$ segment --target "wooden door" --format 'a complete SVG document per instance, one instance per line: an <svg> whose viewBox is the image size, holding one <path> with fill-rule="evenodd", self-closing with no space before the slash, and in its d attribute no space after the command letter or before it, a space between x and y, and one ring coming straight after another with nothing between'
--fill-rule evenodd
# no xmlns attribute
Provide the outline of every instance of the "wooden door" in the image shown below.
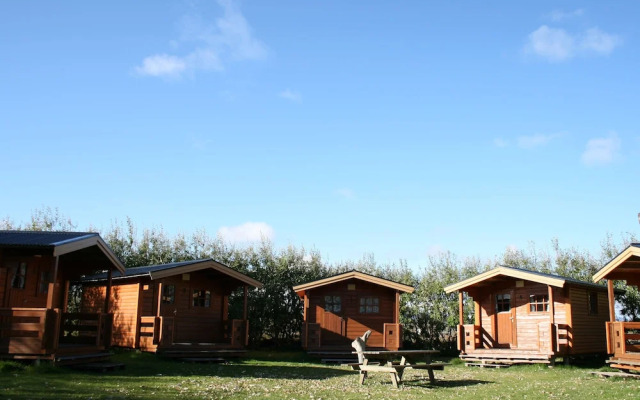
<svg viewBox="0 0 640 400"><path fill-rule="evenodd" d="M325 302L323 311L322 328L322 345L348 345L351 341L347 338L346 331L346 319L343 315L343 308L341 296L325 296Z"/></svg>
<svg viewBox="0 0 640 400"><path fill-rule="evenodd" d="M510 292L498 293L495 297L495 306L497 317L496 342L499 347L510 347L515 344L515 334L514 330L515 322L515 312L513 291L508 291Z"/></svg>

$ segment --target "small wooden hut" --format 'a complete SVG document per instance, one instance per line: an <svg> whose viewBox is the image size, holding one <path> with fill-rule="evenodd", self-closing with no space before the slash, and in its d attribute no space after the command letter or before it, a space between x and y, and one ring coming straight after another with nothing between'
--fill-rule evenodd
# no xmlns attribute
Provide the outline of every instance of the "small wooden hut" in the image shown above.
<svg viewBox="0 0 640 400"><path fill-rule="evenodd" d="M356 271L351 271L327 278L295 286L293 289L304 302L304 320L301 338L303 348L317 352L336 351L351 351L351 342L368 330L372 331L367 344L367 348L392 350L396 350L402 346L402 327L399 321L399 313L400 293L413 293L413 287Z"/></svg>
<svg viewBox="0 0 640 400"><path fill-rule="evenodd" d="M114 315L112 345L139 349L175 357L210 357L216 355L239 355L248 342L248 287L262 287L261 283L212 259L197 260L131 268L113 275L110 299L110 310ZM106 290L106 275L87 276L83 281L83 303L86 310L91 311L104 302ZM229 297L233 291L243 287L244 303L242 319L229 320Z"/></svg>
<svg viewBox="0 0 640 400"><path fill-rule="evenodd" d="M566 359L580 354L604 353L606 349L604 343L605 335L604 324L608 316L606 287L565 277L509 267L502 266L444 288L447 293L459 292L458 348L460 352L460 358L470 363L495 364L536 363L554 363L557 356ZM474 308L474 324L465 324L464 293L473 298Z"/></svg>
<svg viewBox="0 0 640 400"><path fill-rule="evenodd" d="M597 282L603 279L607 279L608 297L608 322L606 322L606 348L611 357L609 361L611 367L626 370L640 371L640 322L625 322L616 320L615 309L614 280L625 280L627 285L640 287L640 243L633 243L604 266L594 275L593 280Z"/></svg>
<svg viewBox="0 0 640 400"><path fill-rule="evenodd" d="M91 313L82 313L69 309L71 283L80 279L84 275L106 270L108 276L113 271L122 272L125 268L109 247L97 233L70 232L0 231L0 358L49 360L59 364L95 361L108 358L109 353L104 352L110 341L112 317L107 300L97 305Z"/></svg>

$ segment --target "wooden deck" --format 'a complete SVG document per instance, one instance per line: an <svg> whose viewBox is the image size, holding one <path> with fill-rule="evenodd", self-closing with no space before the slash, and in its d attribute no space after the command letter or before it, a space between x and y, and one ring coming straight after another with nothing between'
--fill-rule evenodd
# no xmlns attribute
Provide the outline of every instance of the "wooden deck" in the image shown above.
<svg viewBox="0 0 640 400"><path fill-rule="evenodd" d="M532 350L505 349L495 348L493 349L477 349L470 353L460 355L459 357L469 365L485 365L492 364L503 365L526 364L554 364L556 355Z"/></svg>
<svg viewBox="0 0 640 400"><path fill-rule="evenodd" d="M157 353L164 357L178 359L219 359L243 357L246 353L246 350L239 348L235 348L227 343L174 343L173 345L166 347L158 348Z"/></svg>

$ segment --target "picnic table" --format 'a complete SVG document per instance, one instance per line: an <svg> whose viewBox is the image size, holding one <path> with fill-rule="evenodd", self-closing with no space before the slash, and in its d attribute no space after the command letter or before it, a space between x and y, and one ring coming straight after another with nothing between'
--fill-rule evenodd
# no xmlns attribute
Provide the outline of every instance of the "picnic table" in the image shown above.
<svg viewBox="0 0 640 400"><path fill-rule="evenodd" d="M440 353L436 350L407 350L385 351L366 350L361 352L352 352L355 354L360 354L364 357L362 363L355 364L353 368L359 370L359 380L360 384L364 384L368 372L386 372L390 374L392 384L396 389L402 381L402 377L405 369L409 368L418 369L425 369L428 371L430 383L434 385L435 381L434 370L443 370L447 363L435 362L431 361L432 355ZM377 359L380 363L372 363L370 362Z"/></svg>

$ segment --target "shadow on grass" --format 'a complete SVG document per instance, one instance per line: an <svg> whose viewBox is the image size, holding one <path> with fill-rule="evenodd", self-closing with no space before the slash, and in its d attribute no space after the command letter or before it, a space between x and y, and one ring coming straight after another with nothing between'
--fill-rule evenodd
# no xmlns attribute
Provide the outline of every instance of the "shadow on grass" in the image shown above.
<svg viewBox="0 0 640 400"><path fill-rule="evenodd" d="M495 382L489 381L471 379L455 380L436 380L435 384L431 384L428 377L422 378L416 378L405 380L404 379L402 384L408 387L419 387L436 389L439 388L449 388L464 387L477 385L490 384Z"/></svg>
<svg viewBox="0 0 640 400"><path fill-rule="evenodd" d="M100 372L77 369L73 373L84 375L108 375L112 377L170 377L174 376L189 377L250 378L316 380L327 379L349 375L356 376L357 372L344 369L319 366L311 366L299 365L293 366L283 365L239 364L198 364L175 361L164 361L151 365L144 363L128 363L124 370L117 370L106 372Z"/></svg>

